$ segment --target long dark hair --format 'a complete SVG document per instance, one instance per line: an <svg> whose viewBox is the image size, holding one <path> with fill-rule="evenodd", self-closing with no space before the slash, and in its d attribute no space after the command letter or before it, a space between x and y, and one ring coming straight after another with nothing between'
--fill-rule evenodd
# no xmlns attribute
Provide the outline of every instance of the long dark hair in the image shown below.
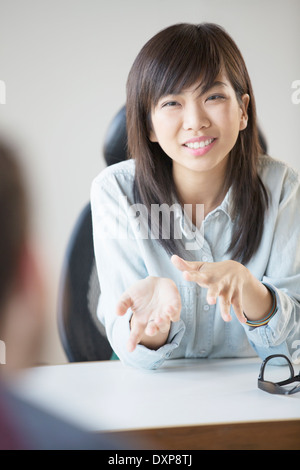
<svg viewBox="0 0 300 470"><path fill-rule="evenodd" d="M261 151L258 136L255 101L251 83L244 60L238 48L232 39L220 26L208 23L198 25L186 24L178 24L167 28L157 34L145 44L135 60L128 76L126 108L127 112L128 156L136 160L136 169L134 190L136 202L142 203L147 207L150 215L152 204L172 204L177 196L172 174L172 161L159 145L150 141L149 136L151 128L151 111L161 97L165 95L178 93L198 82L200 77L203 89L209 89L221 71L225 72L236 94L239 103L244 94L249 94L250 102L247 110L248 118L247 128L239 133L236 143L230 153L227 165L225 189L232 188L232 212L235 220L231 243L228 250L232 258L247 263L256 251L262 237L264 215L268 202L267 192L257 173L257 160ZM167 239L160 237L159 241L169 254L178 252L178 241L173 238Z"/></svg>

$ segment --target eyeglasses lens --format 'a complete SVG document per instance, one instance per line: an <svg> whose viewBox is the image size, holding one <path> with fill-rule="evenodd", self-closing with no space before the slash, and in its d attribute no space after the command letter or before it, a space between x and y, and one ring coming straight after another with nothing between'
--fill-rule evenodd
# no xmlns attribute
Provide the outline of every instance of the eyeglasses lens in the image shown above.
<svg viewBox="0 0 300 470"><path fill-rule="evenodd" d="M275 383L281 382L287 380L291 377L291 373L287 359L283 357L276 357L268 360L266 363L264 371L264 380Z"/></svg>

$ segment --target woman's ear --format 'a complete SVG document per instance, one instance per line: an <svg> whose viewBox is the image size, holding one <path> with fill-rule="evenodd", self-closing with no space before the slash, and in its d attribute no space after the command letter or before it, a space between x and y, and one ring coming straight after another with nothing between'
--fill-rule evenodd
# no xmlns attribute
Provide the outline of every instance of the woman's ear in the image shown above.
<svg viewBox="0 0 300 470"><path fill-rule="evenodd" d="M241 112L240 129L240 130L244 130L247 126L248 120L248 115L247 111L250 100L250 98L248 94L244 94L241 99L241 103L240 108Z"/></svg>

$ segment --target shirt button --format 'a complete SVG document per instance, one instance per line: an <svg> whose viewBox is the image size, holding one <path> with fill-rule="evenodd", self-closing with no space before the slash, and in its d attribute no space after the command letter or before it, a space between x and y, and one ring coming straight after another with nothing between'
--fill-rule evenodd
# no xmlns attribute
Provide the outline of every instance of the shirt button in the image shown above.
<svg viewBox="0 0 300 470"><path fill-rule="evenodd" d="M203 256L202 259L203 263L204 262L208 261L208 257L207 256Z"/></svg>
<svg viewBox="0 0 300 470"><path fill-rule="evenodd" d="M206 311L208 311L210 307L210 306L206 304L207 305L204 305L203 309Z"/></svg>
<svg viewBox="0 0 300 470"><path fill-rule="evenodd" d="M200 350L200 354L202 355L206 355L206 350L202 349L204 350Z"/></svg>

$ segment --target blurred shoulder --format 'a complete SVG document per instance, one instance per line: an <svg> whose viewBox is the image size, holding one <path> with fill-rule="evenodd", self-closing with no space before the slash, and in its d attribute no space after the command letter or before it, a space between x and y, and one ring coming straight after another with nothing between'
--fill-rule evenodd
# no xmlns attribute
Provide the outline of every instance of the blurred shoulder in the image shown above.
<svg viewBox="0 0 300 470"><path fill-rule="evenodd" d="M289 184L293 186L300 184L299 172L293 168L287 163L278 159L271 157L267 155L261 155L258 160L258 172L261 178L264 183L268 183L272 186L275 184L280 184L285 185Z"/></svg>
<svg viewBox="0 0 300 470"><path fill-rule="evenodd" d="M131 183L133 182L135 175L135 162L132 158L109 166L100 172L96 177L93 182L93 184L104 186L107 184L111 184L114 182L123 181L123 182L127 181Z"/></svg>

